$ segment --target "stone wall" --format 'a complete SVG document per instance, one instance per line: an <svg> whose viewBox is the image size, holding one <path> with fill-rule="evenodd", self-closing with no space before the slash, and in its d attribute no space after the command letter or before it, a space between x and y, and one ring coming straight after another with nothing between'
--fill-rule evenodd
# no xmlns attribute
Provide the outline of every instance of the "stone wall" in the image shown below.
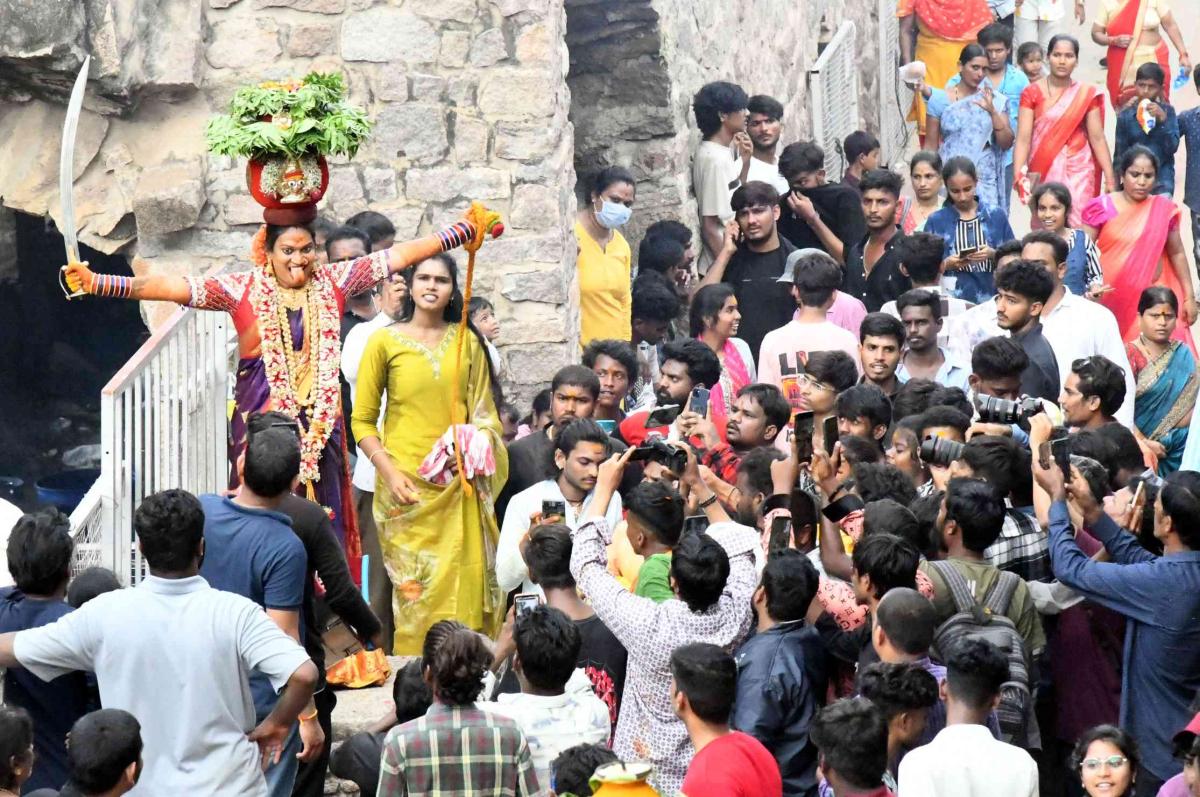
<svg viewBox="0 0 1200 797"><path fill-rule="evenodd" d="M785 99L788 140L807 132L805 73L816 54L821 25L791 0L281 0L0 0L0 204L60 221L57 165L64 101L85 53L93 55L92 72L75 152L76 203L81 243L103 252L128 255L137 270L190 273L243 262L261 211L245 190L244 164L205 153L202 134L207 118L224 109L238 86L302 75L311 70L342 70L353 102L364 106L376 125L372 138L353 161L334 160L324 214L338 220L369 207L393 219L401 239L425 233L459 216L470 199L482 200L504 214L509 232L483 249L475 289L496 304L516 402L524 405L576 348L578 323L572 225L576 166L590 174L611 162L631 166L639 178L639 201L629 236L635 244L646 224L659 218L695 219L688 162L697 139L689 101L703 82L720 77ZM874 0L829 3L833 15L845 4L868 16ZM146 308L151 321L167 308Z"/></svg>
<svg viewBox="0 0 1200 797"><path fill-rule="evenodd" d="M691 108L693 95L704 83L720 79L738 83L750 94L770 94L785 104L782 145L804 138L811 130L807 73L818 55L819 45L844 18L857 23L863 70L861 81L864 99L876 96L876 2L869 0L830 3L821 9L788 0L743 0L735 3L686 0L633 0L616 4L607 0L566 0L568 48L570 52L571 119L575 126L575 167L581 178L612 164L630 168L638 179L638 197L633 219L625 234L635 246L648 225L662 218L678 218L695 227L696 213L690 173L691 154L701 140ZM863 125L876 130L874 99L862 101Z"/></svg>
<svg viewBox="0 0 1200 797"><path fill-rule="evenodd" d="M234 90L247 83L302 75L311 70L342 70L348 81L352 101L365 107L376 126L371 139L355 159L331 162L331 183L323 213L338 220L369 207L392 218L402 239L422 234L458 217L472 198L486 202L504 215L508 233L484 248L474 289L496 303L518 397L526 401L567 355L575 326L567 304L575 249L567 233L574 206L563 6L551 0L207 0L49 0L0 0L0 142L0 197L7 207L58 218L57 162L64 101L84 53L93 53L92 78L78 135L76 200L81 242L98 250L137 256L135 268L191 273L243 259L262 211L247 194L243 163L205 153L201 133L208 117L224 109Z"/></svg>

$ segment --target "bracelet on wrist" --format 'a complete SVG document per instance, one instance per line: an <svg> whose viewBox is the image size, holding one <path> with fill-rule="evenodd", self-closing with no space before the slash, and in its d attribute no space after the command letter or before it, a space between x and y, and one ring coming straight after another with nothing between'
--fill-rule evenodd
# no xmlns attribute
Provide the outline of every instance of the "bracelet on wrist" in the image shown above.
<svg viewBox="0 0 1200 797"><path fill-rule="evenodd" d="M93 274L91 293L97 296L128 299L132 296L133 279L128 277L104 274Z"/></svg>
<svg viewBox="0 0 1200 797"><path fill-rule="evenodd" d="M700 509L706 509L711 506L718 501L718 497L714 491L707 499L700 501L698 505Z"/></svg>
<svg viewBox="0 0 1200 797"><path fill-rule="evenodd" d="M310 714L306 715L302 715L298 718L300 722L309 722L314 721L318 715L318 711L315 707Z"/></svg>

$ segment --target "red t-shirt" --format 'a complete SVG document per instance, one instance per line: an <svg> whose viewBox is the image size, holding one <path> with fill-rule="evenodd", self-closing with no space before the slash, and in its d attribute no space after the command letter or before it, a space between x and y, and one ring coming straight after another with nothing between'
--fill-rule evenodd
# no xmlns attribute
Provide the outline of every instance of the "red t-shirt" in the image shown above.
<svg viewBox="0 0 1200 797"><path fill-rule="evenodd" d="M777 762L767 749L755 738L740 732L733 732L704 747L692 760L681 788L684 797L782 797L782 781Z"/></svg>

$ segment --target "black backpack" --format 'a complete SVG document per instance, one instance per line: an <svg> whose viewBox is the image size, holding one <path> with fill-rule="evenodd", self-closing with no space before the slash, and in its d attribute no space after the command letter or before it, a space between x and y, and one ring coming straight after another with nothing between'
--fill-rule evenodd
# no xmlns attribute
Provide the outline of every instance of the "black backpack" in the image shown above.
<svg viewBox="0 0 1200 797"><path fill-rule="evenodd" d="M1024 639L1011 619L1006 615L1017 587L1022 583L1020 577L1011 572L1001 570L981 604L975 600L972 590L966 579L953 563L948 561L930 561L929 563L949 586L957 611L936 629L932 649L933 656L944 663L949 652L964 639L975 638L984 639L1002 652L1009 661L1010 677L1002 686L1000 702L996 710L1003 741L1025 748L1029 742L1029 719L1032 713L1032 699L1030 683L1031 659Z"/></svg>

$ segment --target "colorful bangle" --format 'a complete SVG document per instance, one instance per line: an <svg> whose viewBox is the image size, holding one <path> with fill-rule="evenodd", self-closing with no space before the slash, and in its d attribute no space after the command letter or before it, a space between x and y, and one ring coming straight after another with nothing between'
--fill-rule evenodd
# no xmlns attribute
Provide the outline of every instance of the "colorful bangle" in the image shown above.
<svg viewBox="0 0 1200 797"><path fill-rule="evenodd" d="M306 716L302 715L299 718L300 722L308 722L312 721L316 719L318 715L318 710L314 708L314 709L310 714Z"/></svg>
<svg viewBox="0 0 1200 797"><path fill-rule="evenodd" d="M476 231L474 225L465 221L459 221L444 229L437 232L443 252L463 245L474 238Z"/></svg>
<svg viewBox="0 0 1200 797"><path fill-rule="evenodd" d="M115 275L93 274L92 293L97 296L127 299L132 296L133 278Z"/></svg>

